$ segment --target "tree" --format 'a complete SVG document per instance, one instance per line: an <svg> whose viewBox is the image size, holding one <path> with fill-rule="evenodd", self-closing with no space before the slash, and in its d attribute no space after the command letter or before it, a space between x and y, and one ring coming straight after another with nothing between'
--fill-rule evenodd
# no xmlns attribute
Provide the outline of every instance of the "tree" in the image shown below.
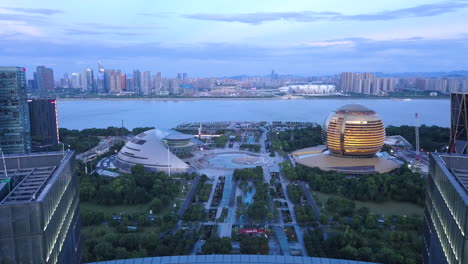
<svg viewBox="0 0 468 264"><path fill-rule="evenodd" d="M214 237L216 238L209 238L202 247L203 254L230 254L231 250L232 250L232 246L230 238L225 237L223 238Z"/></svg>
<svg viewBox="0 0 468 264"><path fill-rule="evenodd" d="M263 237L259 237L253 236L243 235L240 240L240 250L241 254L260 254L267 255L269 252L268 239Z"/></svg>

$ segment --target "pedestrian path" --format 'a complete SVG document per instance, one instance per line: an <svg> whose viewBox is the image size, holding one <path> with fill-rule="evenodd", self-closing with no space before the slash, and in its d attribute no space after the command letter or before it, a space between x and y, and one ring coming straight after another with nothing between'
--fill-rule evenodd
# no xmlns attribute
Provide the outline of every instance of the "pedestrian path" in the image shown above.
<svg viewBox="0 0 468 264"><path fill-rule="evenodd" d="M280 245L283 255L285 255L289 256L290 254L290 250L288 241L286 236L282 227L280 226L275 225L274 227L273 225L273 229L276 235Z"/></svg>

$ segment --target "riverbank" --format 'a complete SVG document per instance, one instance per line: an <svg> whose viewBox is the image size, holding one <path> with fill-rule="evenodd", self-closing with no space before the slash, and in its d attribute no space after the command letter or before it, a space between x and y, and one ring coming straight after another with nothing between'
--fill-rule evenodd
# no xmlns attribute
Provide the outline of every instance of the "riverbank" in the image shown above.
<svg viewBox="0 0 468 264"><path fill-rule="evenodd" d="M92 97L70 98L57 98L58 101L211 101L215 100L244 101L267 100L327 100L331 99L350 100L362 99L367 100L382 100L380 99L399 100L448 100L449 96L415 96L411 97L377 96L280 96L276 97Z"/></svg>

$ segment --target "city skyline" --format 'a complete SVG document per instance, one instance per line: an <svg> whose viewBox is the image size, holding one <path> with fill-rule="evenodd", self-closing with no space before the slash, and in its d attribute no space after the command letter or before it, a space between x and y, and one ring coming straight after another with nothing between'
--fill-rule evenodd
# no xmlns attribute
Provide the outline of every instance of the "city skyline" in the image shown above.
<svg viewBox="0 0 468 264"><path fill-rule="evenodd" d="M192 77L213 76L230 76L244 74L258 75L268 73L272 69L285 74L312 75L337 74L343 71L362 72L421 72L463 70L468 55L464 52L468 38L467 20L468 1L382 1L378 3L367 1L331 1L323 2L297 1L285 3L280 1L268 1L220 3L215 1L192 2L187 1L159 4L144 0L123 3L114 8L108 1L85 1L64 3L54 0L38 3L32 0L6 1L0 7L0 35L3 40L0 46L2 64L32 68L42 65L56 69L58 76L91 67L95 69L97 60L104 61L106 68L120 69L124 72L130 72L134 69L147 70L172 76L179 72L188 72Z"/></svg>

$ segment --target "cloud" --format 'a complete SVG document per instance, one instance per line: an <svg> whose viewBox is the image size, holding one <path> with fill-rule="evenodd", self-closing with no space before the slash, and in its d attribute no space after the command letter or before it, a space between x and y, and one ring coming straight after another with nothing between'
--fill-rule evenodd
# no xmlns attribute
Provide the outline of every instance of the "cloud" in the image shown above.
<svg viewBox="0 0 468 264"><path fill-rule="evenodd" d="M107 30L107 31L94 30L76 29L68 28L70 29L65 29L65 34L70 35L109 35L128 36L134 36L143 35L143 33L134 32L114 31Z"/></svg>
<svg viewBox="0 0 468 264"><path fill-rule="evenodd" d="M78 25L81 25L87 27L98 29L113 29L117 30L128 29L143 29L160 28L162 27L151 25L119 25L113 24L93 23L82 23Z"/></svg>
<svg viewBox="0 0 468 264"><path fill-rule="evenodd" d="M131 43L117 45L97 42L74 42L54 43L38 40L17 40L5 39L0 42L0 62L15 64L31 67L31 62L47 58L47 63L57 63L56 70L63 72L73 72L94 65L95 60L114 61L110 67L120 68L128 73L134 68L164 71L169 68L178 69L183 68L189 72L195 71L204 76L211 76L215 73L221 75L225 73L254 74L273 69L294 74L338 73L342 71L374 71L391 72L420 70L424 71L462 69L466 67L468 55L465 51L468 40L468 36L454 39L429 39L411 38L387 40L378 40L362 38L331 39L307 43L293 43L289 45L275 45L263 46L244 44L214 43L191 44ZM92 65L76 65L75 61L89 61ZM182 65L193 65L187 69Z"/></svg>
<svg viewBox="0 0 468 264"><path fill-rule="evenodd" d="M6 7L0 7L0 9L3 9L8 11L19 12L29 14L41 15L48 16L58 14L64 12L61 10L53 9L33 8L24 8Z"/></svg>
<svg viewBox="0 0 468 264"><path fill-rule="evenodd" d="M28 36L39 37L44 35L42 31L36 27L27 24L26 22L10 20L0 20L0 36L3 36L3 38L9 37L10 38L21 36Z"/></svg>
<svg viewBox="0 0 468 264"><path fill-rule="evenodd" d="M312 11L290 12L264 12L246 13L232 14L210 13L200 13L183 15L184 18L199 20L227 22L237 22L251 24L259 24L265 22L283 20L301 22L328 21L341 21L345 20L362 21L369 21L392 20L417 17L429 17L457 11L468 7L468 1L447 1L438 3L421 5L408 8L398 9L366 14L348 15L336 12L316 12Z"/></svg>

